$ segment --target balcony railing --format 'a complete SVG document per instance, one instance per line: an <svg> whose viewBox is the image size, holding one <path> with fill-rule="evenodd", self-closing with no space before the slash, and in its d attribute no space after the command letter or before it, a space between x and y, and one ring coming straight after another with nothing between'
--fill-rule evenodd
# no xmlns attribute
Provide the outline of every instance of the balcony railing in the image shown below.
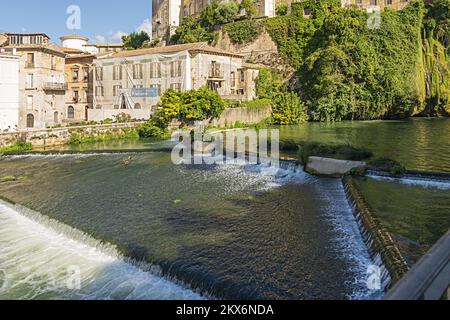
<svg viewBox="0 0 450 320"><path fill-rule="evenodd" d="M209 78L212 79L223 79L225 78L224 73L224 72L217 70L210 70L209 74Z"/></svg>
<svg viewBox="0 0 450 320"><path fill-rule="evenodd" d="M48 83L44 83L42 87L44 90L61 91L66 91L67 89L67 84L63 83L59 83L47 82Z"/></svg>

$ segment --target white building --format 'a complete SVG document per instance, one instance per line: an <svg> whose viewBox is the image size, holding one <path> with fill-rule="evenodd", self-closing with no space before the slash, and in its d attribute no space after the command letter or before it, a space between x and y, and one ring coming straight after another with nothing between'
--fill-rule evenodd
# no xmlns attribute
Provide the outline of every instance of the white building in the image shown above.
<svg viewBox="0 0 450 320"><path fill-rule="evenodd" d="M13 53L0 52L0 130L2 131L9 128L13 129L19 125L19 68L20 56Z"/></svg>
<svg viewBox="0 0 450 320"><path fill-rule="evenodd" d="M206 42L127 51L100 58L94 61L94 109L89 110L89 120L99 120L123 113L128 113L133 119L148 119L155 109L165 91L169 89L180 91L197 90L205 86L216 92L225 99L233 101L248 101L256 98L255 80L259 72L259 67L244 62L244 56L208 46Z"/></svg>

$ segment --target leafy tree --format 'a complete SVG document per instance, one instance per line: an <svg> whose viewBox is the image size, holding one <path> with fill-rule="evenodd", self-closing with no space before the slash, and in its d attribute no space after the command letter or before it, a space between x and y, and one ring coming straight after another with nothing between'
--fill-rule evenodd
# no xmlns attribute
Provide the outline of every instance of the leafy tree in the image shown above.
<svg viewBox="0 0 450 320"><path fill-rule="evenodd" d="M264 68L259 70L258 76L256 80L256 93L259 99L272 99L281 91L281 87L283 82L282 76L272 69Z"/></svg>
<svg viewBox="0 0 450 320"><path fill-rule="evenodd" d="M242 0L240 4L240 8L241 10L245 10L246 16L246 17L250 19L258 15L258 8L255 0Z"/></svg>
<svg viewBox="0 0 450 320"><path fill-rule="evenodd" d="M200 25L193 17L189 16L184 18L183 19L180 25L177 29L175 35L172 36L171 40L178 44L192 43L199 42L212 42L214 38L214 34Z"/></svg>
<svg viewBox="0 0 450 320"><path fill-rule="evenodd" d="M277 94L274 102L273 113L272 115L274 124L287 125L293 125L308 121L308 117L306 113L306 109L304 103L301 102L297 94L293 92L282 92Z"/></svg>
<svg viewBox="0 0 450 320"><path fill-rule="evenodd" d="M142 48L144 44L146 41L150 41L150 37L149 36L145 31L142 31L138 33L136 32L131 34L127 36L123 36L122 39L125 48L130 50Z"/></svg>
<svg viewBox="0 0 450 320"><path fill-rule="evenodd" d="M288 5L284 3L283 3L276 5L276 15L279 16L283 16L287 15L288 11Z"/></svg>
<svg viewBox="0 0 450 320"><path fill-rule="evenodd" d="M224 2L219 4L215 10L214 15L214 24L226 24L232 22L238 18L239 11L239 7L237 3L234 1L230 1L232 2Z"/></svg>
<svg viewBox="0 0 450 320"><path fill-rule="evenodd" d="M204 87L198 90L193 90L182 92L176 92L170 89L166 91L161 101L158 105L160 108L157 113L160 122L166 126L174 119L179 119L182 123L187 124L211 118L215 118L219 117L225 108L225 104L221 97L216 93Z"/></svg>

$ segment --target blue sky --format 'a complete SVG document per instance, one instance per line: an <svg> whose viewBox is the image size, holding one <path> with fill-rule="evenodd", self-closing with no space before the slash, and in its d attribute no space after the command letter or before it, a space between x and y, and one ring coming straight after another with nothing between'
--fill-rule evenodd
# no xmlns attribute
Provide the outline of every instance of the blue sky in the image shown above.
<svg viewBox="0 0 450 320"><path fill-rule="evenodd" d="M16 0L14 1L9 1L4 10L0 10L0 31L13 32L45 33L49 35L55 43L60 43L59 36L75 33L91 38L91 42L120 42L120 35L142 29L148 30L149 25L151 22L151 0L131 0L125 1L109 0L31 0ZM76 5L80 7L81 11L81 30L69 30L65 24L69 16L66 11L70 5Z"/></svg>

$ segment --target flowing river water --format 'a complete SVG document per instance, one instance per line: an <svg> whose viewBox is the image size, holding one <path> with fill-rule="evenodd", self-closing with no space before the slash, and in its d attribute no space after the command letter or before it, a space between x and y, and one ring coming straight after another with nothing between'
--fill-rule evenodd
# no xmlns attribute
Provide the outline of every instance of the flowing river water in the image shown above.
<svg viewBox="0 0 450 320"><path fill-rule="evenodd" d="M310 176L294 165L285 163L278 169L257 165L176 166L171 162L170 154L140 143L112 144L91 146L96 149L148 150L144 152L116 153L79 153L67 155L31 155L0 158L0 177L13 176L18 180L0 183L0 226L0 299L297 299L375 299L382 297L382 291L367 289L367 270L373 264L339 179L329 179ZM429 185L409 185L403 181L379 181L374 177L360 180L361 188L367 192L375 207L384 189L389 191L390 201L398 201L393 191L400 187L402 196L414 188L413 217L421 216L420 199L433 196L434 209L427 211L421 227L414 224L417 219L410 218L405 225L400 214L391 224L400 237L409 223L415 226L410 238L421 236L425 243L432 242L443 229L450 226L448 183L442 180L440 189ZM410 206L405 197L395 208L381 208L389 220L389 212L401 212ZM447 172L448 164L435 161L429 160L429 171ZM282 128L282 139L292 139L293 128ZM437 157L445 160L448 155L431 146ZM122 161L131 156L132 162L126 167ZM300 129L298 139L303 139ZM317 138L322 134L319 128Z"/></svg>

